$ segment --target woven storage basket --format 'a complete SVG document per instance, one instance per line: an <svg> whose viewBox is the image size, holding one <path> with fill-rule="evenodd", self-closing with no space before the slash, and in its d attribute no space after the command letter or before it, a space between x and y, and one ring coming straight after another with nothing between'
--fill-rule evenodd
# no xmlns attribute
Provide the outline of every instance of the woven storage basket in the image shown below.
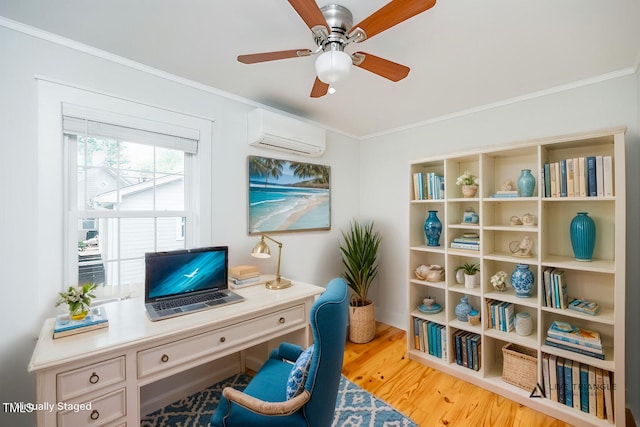
<svg viewBox="0 0 640 427"><path fill-rule="evenodd" d="M503 370L502 379L506 382L528 391L533 390L537 385L537 354L536 350L510 343L502 347L503 357Z"/></svg>
<svg viewBox="0 0 640 427"><path fill-rule="evenodd" d="M349 307L349 340L355 343L365 343L371 341L375 336L375 330L376 326L375 317L375 307L373 303L367 305L358 307L352 306Z"/></svg>

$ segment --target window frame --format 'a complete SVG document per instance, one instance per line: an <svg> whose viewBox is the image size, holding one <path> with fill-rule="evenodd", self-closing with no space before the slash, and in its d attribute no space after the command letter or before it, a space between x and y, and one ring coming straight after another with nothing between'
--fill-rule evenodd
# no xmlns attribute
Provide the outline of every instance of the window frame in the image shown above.
<svg viewBox="0 0 640 427"><path fill-rule="evenodd" d="M67 227L68 206L65 195L68 182L65 162L68 156L65 146L62 122L62 107L65 102L138 118L198 130L200 137L197 154L193 156L193 164L191 177L193 222L195 232L191 234L192 238L188 243L188 247L206 246L212 243L212 194L211 177L213 120L104 93L75 86L37 76L38 96L38 124L37 128L38 150L36 164L38 173L34 177L38 184L38 241L34 248L34 255L38 264L37 280L39 293L48 297L41 303L48 306L57 293L77 281L77 240L71 246ZM72 258L76 258L74 268L70 268L68 264L74 264ZM70 256L70 246L74 249Z"/></svg>

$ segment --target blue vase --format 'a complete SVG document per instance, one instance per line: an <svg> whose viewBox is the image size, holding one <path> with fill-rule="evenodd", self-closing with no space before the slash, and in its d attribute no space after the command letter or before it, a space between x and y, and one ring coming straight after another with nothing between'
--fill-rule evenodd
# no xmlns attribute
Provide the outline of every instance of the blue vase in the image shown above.
<svg viewBox="0 0 640 427"><path fill-rule="evenodd" d="M535 187L535 177L531 173L531 169L522 169L519 177L517 181L518 192L521 197L529 197L533 196L534 191Z"/></svg>
<svg viewBox="0 0 640 427"><path fill-rule="evenodd" d="M570 224L570 237L575 259L579 261L591 261L595 245L596 231L595 223L592 218L590 218L586 212L579 212L572 220Z"/></svg>
<svg viewBox="0 0 640 427"><path fill-rule="evenodd" d="M460 298L460 302L455 308L455 312L456 316L459 321L467 322L469 313L474 309L468 302L468 296L464 296Z"/></svg>
<svg viewBox="0 0 640 427"><path fill-rule="evenodd" d="M425 221L424 227L424 231L427 242L427 246L440 246L439 241L441 235L442 229L442 224L437 215L437 210L429 210L428 212L429 214Z"/></svg>
<svg viewBox="0 0 640 427"><path fill-rule="evenodd" d="M533 288L534 284L534 275L530 270L528 264L517 264L515 269L511 275L511 284L515 291L516 297L526 298L531 296L531 292Z"/></svg>

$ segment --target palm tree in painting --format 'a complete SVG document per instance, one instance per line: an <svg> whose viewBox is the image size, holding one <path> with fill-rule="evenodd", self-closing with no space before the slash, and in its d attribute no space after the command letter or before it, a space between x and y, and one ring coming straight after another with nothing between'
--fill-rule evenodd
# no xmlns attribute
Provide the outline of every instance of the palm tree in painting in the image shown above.
<svg viewBox="0 0 640 427"><path fill-rule="evenodd" d="M306 163L291 162L290 165L293 172L296 176L302 179L309 178L313 178L309 183L317 184L321 184L322 187L328 187L329 181L329 167L327 166L318 165Z"/></svg>
<svg viewBox="0 0 640 427"><path fill-rule="evenodd" d="M282 175L284 165L287 161L282 160L253 156L250 157L249 166L250 175L253 176L265 177L265 187L268 185L269 177L278 178Z"/></svg>

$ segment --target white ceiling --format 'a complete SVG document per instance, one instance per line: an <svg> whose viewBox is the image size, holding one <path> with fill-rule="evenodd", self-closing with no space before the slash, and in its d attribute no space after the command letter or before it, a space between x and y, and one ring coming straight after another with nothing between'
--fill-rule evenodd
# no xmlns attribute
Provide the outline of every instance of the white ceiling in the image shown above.
<svg viewBox="0 0 640 427"><path fill-rule="evenodd" d="M360 50L409 66L412 70L406 79L395 83L355 67L348 80L338 85L336 94L314 99L309 97L315 75L314 56L247 65L236 62L236 55L281 50L315 48L310 31L286 0L102 0L0 0L0 15L229 93L298 115L356 137L364 137L459 112L636 67L640 50L640 0L483 0L440 0L433 8L357 45L349 45L348 52ZM385 4L387 0L335 0L351 11L357 23ZM318 0L320 7L332 1Z"/></svg>

